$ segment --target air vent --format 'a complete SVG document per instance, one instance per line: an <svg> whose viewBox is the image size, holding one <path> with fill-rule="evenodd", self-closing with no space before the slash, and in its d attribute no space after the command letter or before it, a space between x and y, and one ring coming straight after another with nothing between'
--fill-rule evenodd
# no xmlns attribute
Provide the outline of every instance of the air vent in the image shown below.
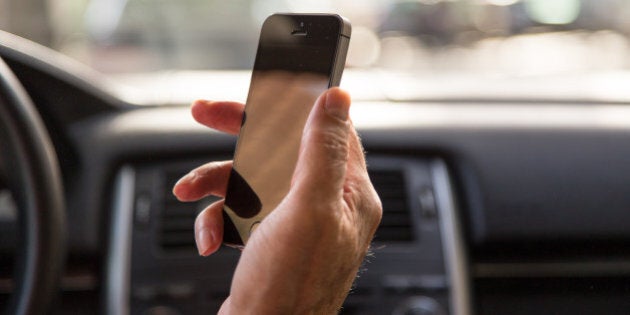
<svg viewBox="0 0 630 315"><path fill-rule="evenodd" d="M370 177L383 205L383 214L381 222L375 236L375 242L385 243L398 242L409 242L413 240L413 234L412 223L410 215L408 199L403 170L370 170Z"/></svg>
<svg viewBox="0 0 630 315"><path fill-rule="evenodd" d="M167 172L163 198L164 206L160 217L158 239L160 247L167 252L197 253L194 238L194 221L198 213L211 203L218 199L214 197L208 197L198 202L186 203L179 202L170 192L175 182L186 172L186 170ZM375 236L375 242L385 243L400 242L409 242L413 240L413 231L409 208L407 192L405 183L404 174L401 170L371 170L370 177L383 204L383 218Z"/></svg>
<svg viewBox="0 0 630 315"><path fill-rule="evenodd" d="M184 203L177 200L172 194L171 189L178 179L187 172L183 170L181 171L166 172L166 179L164 189L164 207L160 217L158 239L161 248L165 251L169 252L196 253L196 247L194 237L194 222L198 213L218 198L214 197L208 197L196 202L190 202Z"/></svg>

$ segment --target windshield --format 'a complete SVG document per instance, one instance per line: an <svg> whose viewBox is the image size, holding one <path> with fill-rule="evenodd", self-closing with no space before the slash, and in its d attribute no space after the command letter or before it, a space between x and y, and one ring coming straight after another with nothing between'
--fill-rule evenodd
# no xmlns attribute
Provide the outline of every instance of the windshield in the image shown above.
<svg viewBox="0 0 630 315"><path fill-rule="evenodd" d="M130 75L170 71L251 70L260 28L265 17L274 12L333 12L346 16L352 23L353 31L346 69L406 79L405 83L389 87L389 97L400 99L435 98L445 94L461 98L518 97L524 97L571 98L588 86L589 95L612 99L630 100L630 96L620 84L630 65L630 0L422 0L410 1L376 0L367 1L283 0L182 0L174 1L152 0L0 0L0 28L34 40L82 62L103 73L129 79Z"/></svg>

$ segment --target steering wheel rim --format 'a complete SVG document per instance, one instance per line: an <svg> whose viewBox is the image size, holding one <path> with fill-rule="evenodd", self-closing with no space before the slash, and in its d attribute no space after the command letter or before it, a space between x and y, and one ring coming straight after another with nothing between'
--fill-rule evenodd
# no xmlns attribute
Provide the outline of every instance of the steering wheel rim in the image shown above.
<svg viewBox="0 0 630 315"><path fill-rule="evenodd" d="M14 272L14 289L8 306L4 311L10 314L43 314L47 312L53 297L58 291L58 284L63 269L65 253L65 222L63 190L59 166L52 143L43 123L30 99L18 80L4 61L0 57L0 153L5 164L9 187L14 198L18 209L18 220L20 224Z"/></svg>

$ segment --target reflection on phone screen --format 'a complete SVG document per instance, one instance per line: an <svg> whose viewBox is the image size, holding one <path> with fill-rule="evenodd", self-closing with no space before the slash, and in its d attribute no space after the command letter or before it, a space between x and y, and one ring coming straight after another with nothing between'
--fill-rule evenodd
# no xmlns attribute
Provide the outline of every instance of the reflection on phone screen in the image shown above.
<svg viewBox="0 0 630 315"><path fill-rule="evenodd" d="M254 224L260 221L280 203L289 190L298 155L303 129L311 109L317 98L328 86L328 78L320 75L302 73L261 71L254 74L246 108L246 118L242 127L234 159L233 170L228 189L229 193L225 202L226 211L231 211L241 219L233 222L238 231L249 231ZM241 238L248 238L248 235L241 235Z"/></svg>

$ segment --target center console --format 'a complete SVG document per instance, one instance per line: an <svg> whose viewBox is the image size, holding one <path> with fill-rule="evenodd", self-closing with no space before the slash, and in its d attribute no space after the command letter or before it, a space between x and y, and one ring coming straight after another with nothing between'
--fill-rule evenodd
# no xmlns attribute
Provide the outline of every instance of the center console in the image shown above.
<svg viewBox="0 0 630 315"><path fill-rule="evenodd" d="M114 199L108 255L106 297L107 312L117 314L205 314L216 312L229 293L232 275L240 255L238 250L225 247L209 257L200 257L195 248L193 226L196 215L217 198L211 197L192 203L181 203L170 193L174 183L191 169L211 160L224 160L226 156L216 156L212 159L179 161L167 160L139 165L129 164L120 169L114 187ZM343 307L340 314L457 314L470 315L468 273L457 209L446 164L440 159L424 159L402 156L374 155L368 159L370 177L383 203L383 218L375 236L371 250Z"/></svg>

